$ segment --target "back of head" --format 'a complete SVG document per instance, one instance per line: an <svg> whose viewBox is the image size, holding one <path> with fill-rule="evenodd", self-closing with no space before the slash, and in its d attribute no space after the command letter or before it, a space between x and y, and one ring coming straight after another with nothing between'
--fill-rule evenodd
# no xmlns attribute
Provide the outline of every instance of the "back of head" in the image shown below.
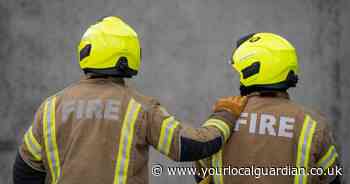
<svg viewBox="0 0 350 184"><path fill-rule="evenodd" d="M82 70L87 74L102 76L127 77L129 78L137 74L141 61L141 49L137 33L127 24L117 17L107 17L94 25L90 26L82 37L78 47L79 63Z"/></svg>
<svg viewBox="0 0 350 184"><path fill-rule="evenodd" d="M280 36L272 33L254 33L243 37L237 41L237 46L232 56L232 66L240 75L240 81L241 85L240 88L242 96L253 92L270 91L285 91L291 87L295 87L298 79L297 75L299 68L295 48L287 40Z"/></svg>

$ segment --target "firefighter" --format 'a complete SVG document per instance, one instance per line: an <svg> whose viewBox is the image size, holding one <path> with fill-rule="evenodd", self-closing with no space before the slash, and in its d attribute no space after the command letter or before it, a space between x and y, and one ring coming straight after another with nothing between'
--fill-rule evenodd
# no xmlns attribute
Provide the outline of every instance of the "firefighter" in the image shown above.
<svg viewBox="0 0 350 184"><path fill-rule="evenodd" d="M141 50L137 34L131 27L117 17L108 17L89 28L83 36L78 48L79 63L86 76L78 82L73 84L45 100L37 111L33 123L25 134L23 143L20 147L15 161L13 178L15 184L30 183L57 183L112 184L125 184L148 183L148 163L149 146L153 146L158 151L176 161L193 161L207 157L218 151L231 134L234 125L246 103L247 97L229 97L220 99L214 104L213 112L205 123L204 127L194 128L176 119L155 99L142 95L132 88L127 86L123 79L135 76L139 70L141 59Z"/></svg>
<svg viewBox="0 0 350 184"><path fill-rule="evenodd" d="M209 168L218 169L219 174L209 174L199 171L196 180L201 183L228 184L238 183L243 184L253 183L268 184L308 184L320 184L339 183L342 169L339 165L339 160L336 145L332 135L330 122L321 114L297 104L290 99L287 90L297 85L299 67L295 48L287 40L280 36L272 33L255 33L243 37L237 41L237 46L232 56L232 67L240 74L240 89L241 95L247 95L248 103L245 108L235 126L233 135L220 151L212 156L195 163L199 170L204 171Z"/></svg>

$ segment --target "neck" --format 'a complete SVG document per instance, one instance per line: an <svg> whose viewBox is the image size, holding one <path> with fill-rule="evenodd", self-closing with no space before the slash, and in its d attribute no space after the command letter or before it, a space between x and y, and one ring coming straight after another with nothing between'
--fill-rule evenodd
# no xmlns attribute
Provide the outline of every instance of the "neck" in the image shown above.
<svg viewBox="0 0 350 184"><path fill-rule="evenodd" d="M254 96L269 97L279 97L288 98L289 100L289 95L287 91L261 91L259 92L253 92L247 95L248 96Z"/></svg>

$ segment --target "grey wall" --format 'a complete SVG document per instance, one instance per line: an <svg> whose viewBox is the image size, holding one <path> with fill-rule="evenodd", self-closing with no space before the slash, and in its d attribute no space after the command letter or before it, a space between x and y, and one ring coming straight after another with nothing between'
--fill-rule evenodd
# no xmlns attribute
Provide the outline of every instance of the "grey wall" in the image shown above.
<svg viewBox="0 0 350 184"><path fill-rule="evenodd" d="M349 34L350 4L348 0L281 0L277 1L271 0L138 0L76 0L72 1L62 0L0 0L0 115L1 119L0 136L0 183L10 183L11 167L17 146L25 130L31 122L34 111L43 99L68 84L78 79L81 75L76 58L75 49L82 32L99 18L108 15L117 15L122 17L136 29L141 37L143 49L143 61L141 74L130 82L143 93L156 97L182 120L191 120L199 123L208 115L212 103L220 96L238 94L238 78L227 63L234 39L245 33L267 31L283 35L293 42L298 50L301 68L301 79L297 88L291 91L293 99L305 105L322 111L333 121L345 168L350 168L350 147L347 142L350 137L348 132L350 119L347 115L350 111L350 80L348 73L350 69ZM152 183L194 183L191 177L180 177L151 177ZM151 163L156 162L172 165L177 165L153 151L151 157ZM346 176L350 182L349 170Z"/></svg>

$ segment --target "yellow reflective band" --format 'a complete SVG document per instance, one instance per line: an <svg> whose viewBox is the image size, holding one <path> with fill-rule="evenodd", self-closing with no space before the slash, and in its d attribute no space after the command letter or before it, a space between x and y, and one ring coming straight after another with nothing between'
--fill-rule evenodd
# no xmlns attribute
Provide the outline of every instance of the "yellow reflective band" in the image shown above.
<svg viewBox="0 0 350 184"><path fill-rule="evenodd" d="M301 163L300 159L301 161L302 152L302 148L304 140L305 133L308 122L310 117L309 118L308 114L304 120L303 126L301 131L298 144L298 148L297 159L296 165L297 167L301 167Z"/></svg>
<svg viewBox="0 0 350 184"><path fill-rule="evenodd" d="M316 165L318 166L316 167L322 167L323 169L327 169L331 166L332 166L338 156L338 154L337 153L334 145L332 145L328 150L326 154L318 161Z"/></svg>
<svg viewBox="0 0 350 184"><path fill-rule="evenodd" d="M51 97L53 98L48 99L44 106L43 129L44 134L45 150L47 157L51 175L52 179L51 183L55 184L58 180L62 173L61 174L60 162L57 143L55 125L56 127L55 119L56 121L55 115L56 97Z"/></svg>
<svg viewBox="0 0 350 184"><path fill-rule="evenodd" d="M162 145L166 144L163 142L166 142L165 135L166 135L165 131L166 133L166 128L167 128L169 123L172 121L174 121L174 117L171 117L167 118L163 120L161 130L159 139L157 147L157 151L158 150L162 152L164 151L161 151L164 146Z"/></svg>
<svg viewBox="0 0 350 184"><path fill-rule="evenodd" d="M169 155L171 144L174 135L174 131L179 124L179 122L174 119L176 118L172 117L166 118L168 119L163 120L158 143L157 150L166 155Z"/></svg>
<svg viewBox="0 0 350 184"><path fill-rule="evenodd" d="M203 125L204 126L202 127L213 126L219 129L223 135L226 142L227 140L230 136L230 131L231 131L229 126L223 121L218 119L210 119L206 121Z"/></svg>
<svg viewBox="0 0 350 184"><path fill-rule="evenodd" d="M198 161L201 166L201 167L206 168L208 167L205 162L204 160L200 160Z"/></svg>
<svg viewBox="0 0 350 184"><path fill-rule="evenodd" d="M306 154L305 152L306 156L304 165L306 169L307 168L308 168L310 157L311 147L312 139L315 131L316 125L316 123L313 119L311 122L311 128L307 136L307 137Z"/></svg>
<svg viewBox="0 0 350 184"><path fill-rule="evenodd" d="M329 162L327 162L326 166L325 164L325 169L327 169L333 165L337 158L338 154L336 152L332 158L331 156L331 160L330 158Z"/></svg>
<svg viewBox="0 0 350 184"><path fill-rule="evenodd" d="M127 180L127 175L130 158L135 126L136 121L141 108L141 104L137 103L133 98L129 102L125 116L123 122L119 144L117 160L114 180L114 184L126 184Z"/></svg>
<svg viewBox="0 0 350 184"><path fill-rule="evenodd" d="M297 160L296 164L297 168L305 168L307 172L309 163L311 146L312 140L316 127L316 121L312 120L309 115L306 115L301 132L299 139L298 145ZM296 175L294 181L295 184L306 184L307 182L307 174L303 175Z"/></svg>
<svg viewBox="0 0 350 184"><path fill-rule="evenodd" d="M32 130L32 126L30 126L30 127L26 133L24 137L24 140L25 144L29 151L32 155L36 161L40 161L42 160L41 151L42 150L41 146L38 142L33 135Z"/></svg>
<svg viewBox="0 0 350 184"><path fill-rule="evenodd" d="M214 175L213 176L214 184L222 184L224 183L223 180L222 167L223 169L222 160L222 150L220 150L220 151L213 155L212 158L212 165L214 169L215 167L217 173Z"/></svg>

